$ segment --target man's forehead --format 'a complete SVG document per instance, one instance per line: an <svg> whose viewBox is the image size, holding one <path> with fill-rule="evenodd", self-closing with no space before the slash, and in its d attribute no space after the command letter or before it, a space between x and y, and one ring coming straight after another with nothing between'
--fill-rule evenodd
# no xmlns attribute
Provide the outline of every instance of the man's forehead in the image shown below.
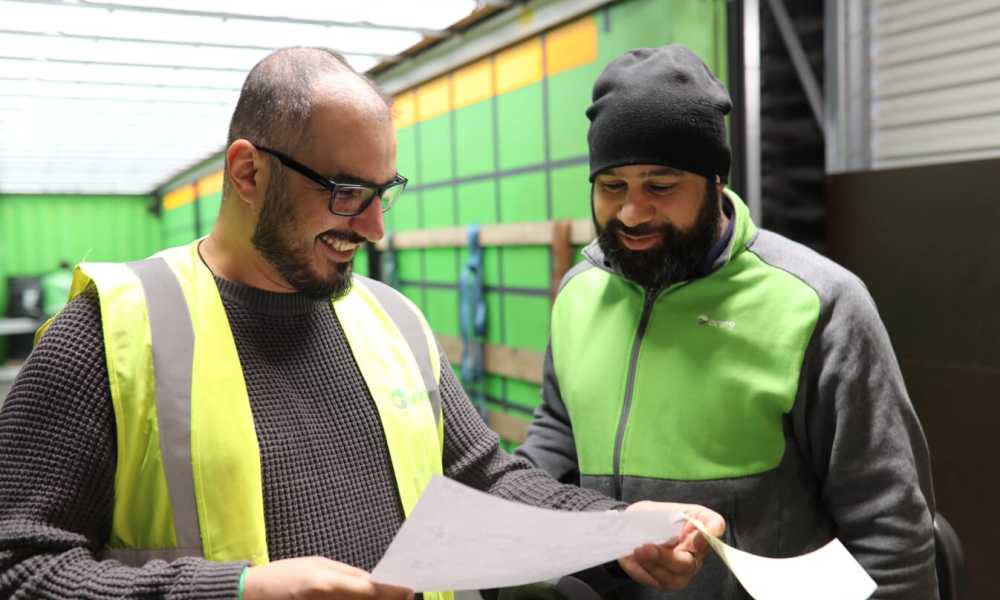
<svg viewBox="0 0 1000 600"><path fill-rule="evenodd" d="M636 176L642 178L656 176L683 176L688 173L682 170L662 165L626 165L628 166L617 167L606 170L598 175L617 176Z"/></svg>

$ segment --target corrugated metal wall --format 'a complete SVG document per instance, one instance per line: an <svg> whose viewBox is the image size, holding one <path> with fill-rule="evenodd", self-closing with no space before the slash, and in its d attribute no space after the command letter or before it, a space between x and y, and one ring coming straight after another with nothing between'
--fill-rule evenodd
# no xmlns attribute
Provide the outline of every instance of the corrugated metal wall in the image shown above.
<svg viewBox="0 0 1000 600"><path fill-rule="evenodd" d="M8 195L0 195L0 315L6 314L8 297L7 277L33 277L54 270L62 259L74 264L83 261L119 261L143 258L161 247L160 222L148 209L153 198L146 196ZM0 345L0 359L4 351Z"/></svg>
<svg viewBox="0 0 1000 600"><path fill-rule="evenodd" d="M978 159L1000 156L1000 34L1000 0L941 1L937 0L874 0L870 16L871 38L871 130L872 168L881 168Z"/></svg>
<svg viewBox="0 0 1000 600"><path fill-rule="evenodd" d="M722 80L727 80L725 1L633 0L621 2L495 53L396 96L398 136L398 170L412 181L403 199L387 216L387 226L395 233L472 225L542 222L557 219L590 219L585 109L589 105L593 81L608 62L628 49L683 42L704 58ZM549 246L487 247L484 251L484 276L487 323L486 343L519 352L543 353L548 341L552 255ZM433 330L442 338L459 338L459 270L467 259L467 250L455 248L398 249L397 270L401 290L424 311ZM540 399L538 382L488 373L483 387L490 412L527 421Z"/></svg>

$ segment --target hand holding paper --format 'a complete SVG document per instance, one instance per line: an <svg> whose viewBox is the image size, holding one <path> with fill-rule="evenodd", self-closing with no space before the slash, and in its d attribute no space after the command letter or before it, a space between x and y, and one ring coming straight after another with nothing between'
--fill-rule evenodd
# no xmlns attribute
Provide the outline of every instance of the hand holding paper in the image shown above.
<svg viewBox="0 0 1000 600"><path fill-rule="evenodd" d="M729 547L718 539L725 527L720 516L700 506L640 501L623 512L573 513L536 508L499 499L442 477L435 477L373 572L370 580L422 591L498 588L548 580L622 557L619 563L633 578L660 589L676 589L687 584L700 567L710 543L755 600L864 600L874 592L876 584L837 540L816 551L799 557L776 559L757 556Z"/></svg>
<svg viewBox="0 0 1000 600"><path fill-rule="evenodd" d="M622 567L632 578L646 585L665 591L679 590L687 586L700 569L711 547L708 541L692 523L686 523L676 543L650 544L637 548L634 553L619 560ZM722 535L725 529L725 523L720 515L702 506L685 504L643 501L630 505L625 512L646 511L665 511L684 514L687 519L694 519L702 523L706 531L717 537Z"/></svg>
<svg viewBox="0 0 1000 600"><path fill-rule="evenodd" d="M508 587L552 579L631 554L635 549L648 544L675 543L684 528L682 516L660 505L658 510L636 510L628 512L568 512L537 508L503 500L442 477L435 477L372 573L372 580L407 587L417 591L432 591ZM660 574L659 567L683 569L686 556L675 562L672 554L640 559Z"/></svg>

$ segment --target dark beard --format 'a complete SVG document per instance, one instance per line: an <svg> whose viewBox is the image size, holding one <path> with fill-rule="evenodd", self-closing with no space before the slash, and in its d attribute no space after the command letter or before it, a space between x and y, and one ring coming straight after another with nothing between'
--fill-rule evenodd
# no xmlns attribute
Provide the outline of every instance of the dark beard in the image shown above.
<svg viewBox="0 0 1000 600"><path fill-rule="evenodd" d="M621 272L624 277L648 289L658 290L679 282L688 280L703 274L708 254L719 238L720 209L719 198L713 182L708 181L704 195L703 201L695 222L689 230L681 230L669 223L659 226L643 225L633 228L627 227L619 219L611 219L603 228L594 220L598 236L598 243L609 265ZM648 250L636 251L626 248L617 236L618 232L634 235L645 235L656 232L662 234L661 243Z"/></svg>
<svg viewBox="0 0 1000 600"><path fill-rule="evenodd" d="M258 251L295 290L313 299L339 298L347 294L351 287L352 262L338 263L335 277L331 280L320 278L309 265L308 254L311 249L296 248L291 240L296 224L290 200L285 190L283 177L278 176L270 181L265 196L265 200L251 239L253 245ZM356 243L364 242L364 238L353 233L332 230L327 233L335 237Z"/></svg>

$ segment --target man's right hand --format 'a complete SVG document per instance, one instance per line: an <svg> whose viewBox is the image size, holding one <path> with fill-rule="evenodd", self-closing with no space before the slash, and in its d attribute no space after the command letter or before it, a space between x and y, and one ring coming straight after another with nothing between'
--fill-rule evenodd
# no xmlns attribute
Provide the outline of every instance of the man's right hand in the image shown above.
<svg viewBox="0 0 1000 600"><path fill-rule="evenodd" d="M317 556L281 560L260 566L250 567L247 571L244 580L243 600L322 600L376 599L381 600L413 600L413 590L371 582L369 573L349 565Z"/></svg>

